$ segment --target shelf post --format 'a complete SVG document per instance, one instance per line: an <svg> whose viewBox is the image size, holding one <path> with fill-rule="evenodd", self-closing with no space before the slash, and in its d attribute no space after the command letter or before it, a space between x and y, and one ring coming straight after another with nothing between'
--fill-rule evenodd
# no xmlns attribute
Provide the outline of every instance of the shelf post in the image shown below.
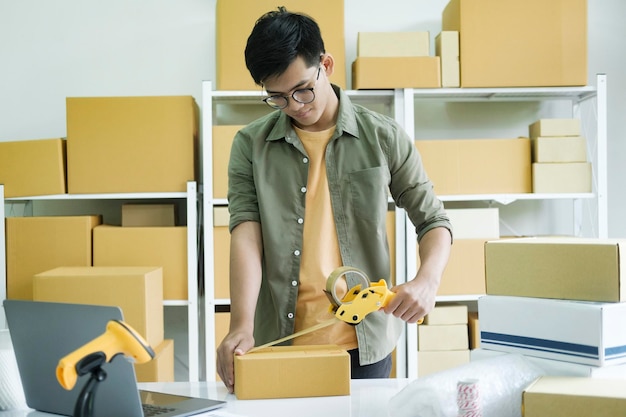
<svg viewBox="0 0 626 417"><path fill-rule="evenodd" d="M607 169L608 165L607 150L607 78L606 74L597 74L596 79L597 101L597 156L596 160L597 168L597 198L598 238L608 238L608 202L607 198L608 186L608 174Z"/></svg>
<svg viewBox="0 0 626 417"><path fill-rule="evenodd" d="M0 269L0 301L4 301L7 297L7 293L6 291L7 285L6 252L6 244L5 215L4 184L0 184L0 200L3 204L0 204L0 219L2 220L0 223L0 265L3 265ZM7 326L4 308L0 308L0 329L6 329Z"/></svg>

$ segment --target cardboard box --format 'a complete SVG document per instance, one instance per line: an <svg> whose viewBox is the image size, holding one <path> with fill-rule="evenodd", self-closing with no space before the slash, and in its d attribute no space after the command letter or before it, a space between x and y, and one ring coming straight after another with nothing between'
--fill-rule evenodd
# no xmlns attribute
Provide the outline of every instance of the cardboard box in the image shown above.
<svg viewBox="0 0 626 417"><path fill-rule="evenodd" d="M269 0L218 0L216 7L216 57L215 61L217 77L217 90L249 90L258 91L259 87L255 84L246 67L244 53L247 41L255 23L261 16L268 12L277 10L277 3ZM335 71L330 78L331 82L346 89L346 73L344 23L344 0L319 0L314 3L297 0L282 0L279 5L285 7L288 11L304 13L314 18L320 27L326 51L333 56L335 63Z"/></svg>
<svg viewBox="0 0 626 417"><path fill-rule="evenodd" d="M524 359L534 366L538 367L544 375L557 376L578 376L590 378L597 378L626 379L626 364L602 366L585 365L557 360L524 355ZM510 353L492 350L478 348L470 351L470 361L495 358L502 355L519 355L516 353Z"/></svg>
<svg viewBox="0 0 626 417"><path fill-rule="evenodd" d="M438 351L461 350L465 350L469 348L468 335L468 328L466 324L458 324L456 325L422 325L418 326L418 351Z"/></svg>
<svg viewBox="0 0 626 417"><path fill-rule="evenodd" d="M459 31L441 31L435 38L435 54L441 58L441 80L442 87L451 88L460 87L460 66L459 62L460 58L459 37Z"/></svg>
<svg viewBox="0 0 626 417"><path fill-rule="evenodd" d="M229 279L230 273L230 234L228 225L229 223L229 213L227 207L213 207L213 223L214 227L213 232L214 245L213 249L214 275L214 284L215 298L222 299L230 299L230 293Z"/></svg>
<svg viewBox="0 0 626 417"><path fill-rule="evenodd" d="M626 303L600 303L526 297L494 296L488 295L478 298L478 311L480 318L482 348L596 366L614 365L626 363L625 347L626 343L626 334L623 330L623 324L626 319Z"/></svg>
<svg viewBox="0 0 626 417"><path fill-rule="evenodd" d="M198 120L198 108L192 96L163 96L159 97L114 97L66 98L67 122L67 152L68 192L72 194L93 193L176 192L187 192L187 182L196 180Z"/></svg>
<svg viewBox="0 0 626 417"><path fill-rule="evenodd" d="M522 396L523 417L586 417L590 416L619 417L623 416L626 409L626 381L596 379L577 377L556 377L542 376L525 389Z"/></svg>
<svg viewBox="0 0 626 417"><path fill-rule="evenodd" d="M176 210L174 204L122 204L122 227L144 227L175 226L176 222Z"/></svg>
<svg viewBox="0 0 626 417"><path fill-rule="evenodd" d="M392 32L358 32L357 37L357 57L403 57L430 56L430 39L429 32L425 31L394 31Z"/></svg>
<svg viewBox="0 0 626 417"><path fill-rule="evenodd" d="M352 63L352 88L356 90L361 89L383 89L406 88L441 88L441 81L440 58L432 56L420 56L418 57L359 57Z"/></svg>
<svg viewBox="0 0 626 417"><path fill-rule="evenodd" d="M446 212L452 224L454 233L454 239L496 239L500 237L499 218L499 208L464 208L462 209L446 209Z"/></svg>
<svg viewBox="0 0 626 417"><path fill-rule="evenodd" d="M539 137L549 137L572 136L581 136L581 124L579 119L573 118L551 118L549 119L540 119L529 125L529 135L531 139Z"/></svg>
<svg viewBox="0 0 626 417"><path fill-rule="evenodd" d="M235 134L244 126L238 125L217 125L212 127L212 144L213 192L213 197L226 199L228 190L228 165L230 157L230 152Z"/></svg>
<svg viewBox="0 0 626 417"><path fill-rule="evenodd" d="M518 87L587 85L587 0L556 0L548 2L541 0L451 0L445 8L442 17L442 30L459 31L461 51L460 57L461 87Z"/></svg>
<svg viewBox="0 0 626 417"><path fill-rule="evenodd" d="M310 346L302 345L300 346L277 346L240 356L235 356L234 366L235 372L235 394L238 399L260 399L329 396L350 395L350 356L346 351L334 345L320 345Z"/></svg>
<svg viewBox="0 0 626 417"><path fill-rule="evenodd" d="M480 348L480 324L478 314L477 312L469 312L468 315L469 346L471 350Z"/></svg>
<svg viewBox="0 0 626 417"><path fill-rule="evenodd" d="M485 262L484 251L485 239L455 239L452 245L448 263L444 271L437 294L438 296L452 295L485 294Z"/></svg>
<svg viewBox="0 0 626 417"><path fill-rule="evenodd" d="M458 139L436 140L418 140L414 142L421 155L425 170L433 183L435 192L439 195L470 194L523 193L532 193L530 139L524 138L515 139Z"/></svg>
<svg viewBox="0 0 626 417"><path fill-rule="evenodd" d="M423 377L438 372L457 367L470 362L470 350L451 350L449 351L421 351L417 353L418 367L418 376Z"/></svg>
<svg viewBox="0 0 626 417"><path fill-rule="evenodd" d="M163 268L163 296L165 300L188 300L187 241L187 227L135 227L131 228L103 225L95 228L93 232L93 266L159 266Z"/></svg>
<svg viewBox="0 0 626 417"><path fill-rule="evenodd" d="M615 239L596 239L548 237L544 238L530 238L508 239L487 242L485 246L485 273L487 294L606 302L626 301L626 289L621 280L625 259L623 252L626 241Z"/></svg>
<svg viewBox="0 0 626 417"><path fill-rule="evenodd" d="M134 364L136 376L138 382L175 382L174 369L174 340L170 339L166 339L155 347L152 348L155 352L155 357L149 362L141 364Z"/></svg>
<svg viewBox="0 0 626 417"><path fill-rule="evenodd" d="M560 136L558 137L537 137L532 140L532 158L533 162L545 163L560 162L587 162L586 138L581 136Z"/></svg>
<svg viewBox="0 0 626 417"><path fill-rule="evenodd" d="M62 194L66 193L66 172L65 168L66 154L65 140L59 139L44 139L40 140L31 140L4 142L0 142L0 184L4 184L4 198L30 196Z"/></svg>
<svg viewBox="0 0 626 417"><path fill-rule="evenodd" d="M424 317L424 325L443 325L468 324L468 309L467 305L459 304L437 304L433 310Z"/></svg>
<svg viewBox="0 0 626 417"><path fill-rule="evenodd" d="M92 266L92 229L102 222L101 216L51 216L49 217L6 217L7 298L14 299L32 300L33 294L33 276L38 273L61 266Z"/></svg>
<svg viewBox="0 0 626 417"><path fill-rule="evenodd" d="M533 193L592 193L592 168L591 163L583 162L573 162L569 163L532 163Z"/></svg>
<svg viewBox="0 0 626 417"><path fill-rule="evenodd" d="M33 300L39 301L116 306L121 308L125 321L140 334L144 337L151 346L158 346L164 340L164 323L162 269L158 267L60 267L34 275L33 283Z"/></svg>

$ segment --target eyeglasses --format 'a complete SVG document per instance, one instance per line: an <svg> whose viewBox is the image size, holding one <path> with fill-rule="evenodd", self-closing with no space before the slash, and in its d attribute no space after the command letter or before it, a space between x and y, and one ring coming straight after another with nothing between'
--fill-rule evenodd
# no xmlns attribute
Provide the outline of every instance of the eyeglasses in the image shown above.
<svg viewBox="0 0 626 417"><path fill-rule="evenodd" d="M295 90L291 95L276 95L268 96L262 100L269 106L275 109L285 109L288 105L288 100L290 96L294 101L303 104L307 104L313 102L315 98L314 88L319 78L321 70L321 66L318 67L318 71L314 86L309 88L299 89Z"/></svg>

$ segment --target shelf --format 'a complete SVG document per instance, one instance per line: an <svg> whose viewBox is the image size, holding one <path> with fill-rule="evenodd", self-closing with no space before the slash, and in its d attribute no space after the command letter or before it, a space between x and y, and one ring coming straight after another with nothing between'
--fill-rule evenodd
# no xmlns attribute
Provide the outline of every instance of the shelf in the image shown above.
<svg viewBox="0 0 626 417"><path fill-rule="evenodd" d="M596 96L597 92L595 87L591 86L584 86L580 87L554 87L512 88L450 88L428 89L412 89L414 99L419 100L456 101L514 101L563 100L569 100L575 102L580 102Z"/></svg>
<svg viewBox="0 0 626 417"><path fill-rule="evenodd" d="M9 203L13 201L50 200L115 200L148 199L178 199L187 197L187 192L149 192L147 193L111 193L89 194L61 194L51 195L29 196L5 198L4 200Z"/></svg>
<svg viewBox="0 0 626 417"><path fill-rule="evenodd" d="M438 296L436 297L436 301L437 303L446 302L454 302L471 301L475 301L479 298L485 295L486 294L471 294L469 295L450 295Z"/></svg>
<svg viewBox="0 0 626 417"><path fill-rule="evenodd" d="M516 193L514 194L476 194L454 195L442 195L438 197L442 201L447 202L491 201L506 205L518 200L545 200L568 199L590 199L595 198L595 193Z"/></svg>

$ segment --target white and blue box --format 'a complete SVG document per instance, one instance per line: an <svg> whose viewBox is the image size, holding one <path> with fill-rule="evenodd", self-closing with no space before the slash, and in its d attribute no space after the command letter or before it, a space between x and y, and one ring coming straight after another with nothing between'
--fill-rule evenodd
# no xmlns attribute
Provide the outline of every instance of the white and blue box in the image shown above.
<svg viewBox="0 0 626 417"><path fill-rule="evenodd" d="M481 338L481 348L582 364L600 366L621 364L626 362L626 303L608 303L507 296L494 296L488 295L478 298L478 313L480 318Z"/></svg>

